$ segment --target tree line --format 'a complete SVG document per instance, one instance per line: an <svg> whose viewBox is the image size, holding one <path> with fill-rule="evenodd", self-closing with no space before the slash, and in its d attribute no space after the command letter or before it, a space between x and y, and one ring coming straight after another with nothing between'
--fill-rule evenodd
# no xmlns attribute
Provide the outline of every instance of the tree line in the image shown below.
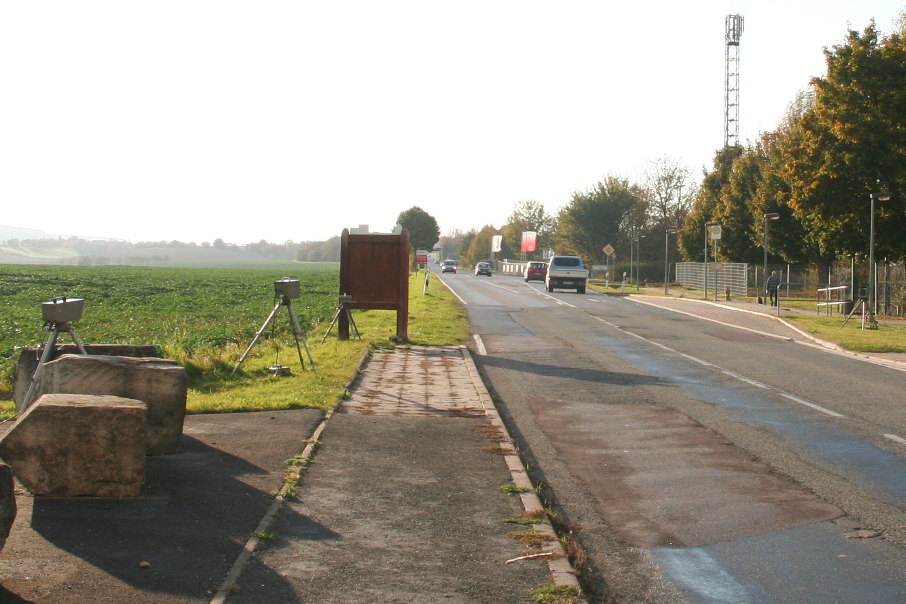
<svg viewBox="0 0 906 604"><path fill-rule="evenodd" d="M892 34L882 36L873 22L861 32L851 30L839 44L825 50L826 75L811 79L808 88L792 101L784 118L774 131L762 133L758 141L716 150L712 168L703 170L700 179L678 161L667 156L651 162L641 182L610 175L588 189L575 192L560 210L550 215L537 200L518 201L504 226L485 225L466 232L452 232L439 239L440 254L470 264L489 259L493 235L502 235L500 258L521 258L520 243L523 230L538 233L538 251L526 255L526 259L540 258L544 250L579 254L592 264L605 264L604 246L613 245L620 261L627 261L634 245L643 258L662 258L666 240L675 231L676 245L683 260L703 260L706 224L719 224L723 228L717 259L760 264L764 251L766 222L770 219L768 246L772 262L807 264L826 270L835 262L867 254L874 204L876 259L898 262L906 257L906 88L906 13Z"/></svg>

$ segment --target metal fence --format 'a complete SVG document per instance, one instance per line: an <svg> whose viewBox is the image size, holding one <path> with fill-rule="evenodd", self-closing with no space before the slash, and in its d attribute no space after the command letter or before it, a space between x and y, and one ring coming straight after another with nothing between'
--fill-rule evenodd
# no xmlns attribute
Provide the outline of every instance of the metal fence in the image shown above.
<svg viewBox="0 0 906 604"><path fill-rule="evenodd" d="M687 262L677 262L676 267L676 281L684 287L712 291L725 292L729 289L731 294L739 296L745 296L749 294L748 287L748 263L709 263Z"/></svg>

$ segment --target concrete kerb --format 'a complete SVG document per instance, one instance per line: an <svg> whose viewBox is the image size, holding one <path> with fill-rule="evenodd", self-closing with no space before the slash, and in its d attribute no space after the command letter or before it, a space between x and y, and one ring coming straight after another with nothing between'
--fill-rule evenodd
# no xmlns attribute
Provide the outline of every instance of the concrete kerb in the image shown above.
<svg viewBox="0 0 906 604"><path fill-rule="evenodd" d="M576 571L570 562L538 496L503 421L479 375L473 359L467 348L461 347L472 381L486 411L486 416L494 428L500 431L505 439L499 446L504 450L502 454L515 485L528 490L519 494L526 513L541 514L535 530L552 538L551 544L546 548L552 554L547 561L554 585L571 586L581 590Z"/></svg>
<svg viewBox="0 0 906 604"><path fill-rule="evenodd" d="M252 555L260 544L260 536L266 533L275 520L286 499L291 496L294 485L300 477L298 470L307 466L315 454L320 436L342 402L342 397L353 385L360 375L358 370L355 375L348 380L344 387L344 391L330 409L326 411L323 418L305 441L305 446L298 458L298 464L288 472L280 489L271 505L247 541L218 590L212 599L210 604L225 604L230 593L239 580L243 572L250 562ZM358 365L360 371L371 354L370 349L362 355Z"/></svg>

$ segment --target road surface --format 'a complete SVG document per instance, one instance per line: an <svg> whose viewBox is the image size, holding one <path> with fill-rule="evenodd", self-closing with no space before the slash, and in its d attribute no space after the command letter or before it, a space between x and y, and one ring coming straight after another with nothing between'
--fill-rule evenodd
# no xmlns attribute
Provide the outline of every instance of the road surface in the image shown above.
<svg viewBox="0 0 906 604"><path fill-rule="evenodd" d="M475 337L472 347L478 365L526 459L533 478L543 486L563 530L569 533L591 601L686 602L906 602L906 414L903 410L906 371L872 363L811 345L802 335L769 318L683 299L545 291L542 284L511 276L478 277L462 272L440 277L465 304Z"/></svg>

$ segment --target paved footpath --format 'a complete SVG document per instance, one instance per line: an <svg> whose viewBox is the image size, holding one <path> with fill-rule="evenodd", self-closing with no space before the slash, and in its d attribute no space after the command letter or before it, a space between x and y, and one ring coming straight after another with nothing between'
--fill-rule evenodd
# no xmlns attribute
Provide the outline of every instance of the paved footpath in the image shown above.
<svg viewBox="0 0 906 604"><path fill-rule="evenodd" d="M347 400L335 414L310 409L188 416L178 454L148 458L143 496L129 500L35 498L20 489L17 493L18 516L0 558L0 602L54 603L137 602L158 604L427 602L498 603L532 602L529 590L554 583L577 584L549 524L537 523L530 527L505 522L541 507L534 493L508 494L499 489L504 485L531 486L465 347L402 348L374 354L366 363ZM533 528L541 544L528 548L509 534ZM544 557L508 562L528 553L545 553ZM294 481L295 465L307 466Z"/></svg>
<svg viewBox="0 0 906 604"><path fill-rule="evenodd" d="M531 602L530 590L552 582L577 583L548 524L535 524L535 531L551 536L541 547L527 547L508 534L528 527L505 522L525 514L522 498L499 490L516 479L524 482L524 474L513 452L501 423L464 347L409 348L373 354L348 400L324 424L311 465L303 472L295 500L289 498L236 578L236 588L229 582L220 596L230 603L291 602L481 602L492 603ZM517 556L540 552L554 552L554 556L506 563Z"/></svg>

